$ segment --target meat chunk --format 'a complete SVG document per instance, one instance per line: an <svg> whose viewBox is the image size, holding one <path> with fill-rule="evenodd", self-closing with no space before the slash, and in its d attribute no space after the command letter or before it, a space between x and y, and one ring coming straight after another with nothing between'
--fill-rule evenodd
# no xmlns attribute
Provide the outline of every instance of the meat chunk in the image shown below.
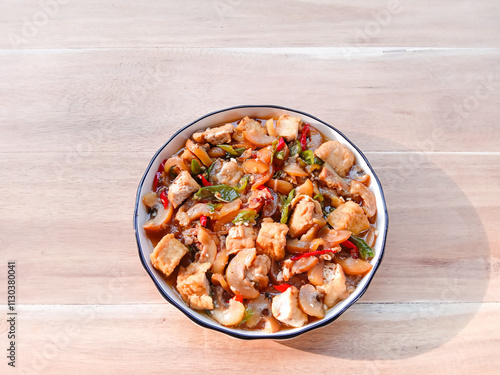
<svg viewBox="0 0 500 375"><path fill-rule="evenodd" d="M325 163L321 172L318 177L320 181L324 182L329 188L336 189L340 193L345 194L349 194L349 186L343 178L339 176L339 175L329 164Z"/></svg>
<svg viewBox="0 0 500 375"><path fill-rule="evenodd" d="M298 131L301 120L299 117L295 117L288 115L281 115L277 121L276 126L276 132L279 136L284 138L287 142L298 139Z"/></svg>
<svg viewBox="0 0 500 375"><path fill-rule="evenodd" d="M376 213L377 210L376 205L376 200L375 196L372 191L369 190L366 186L361 183L357 181L353 180L351 183L350 192L353 195L357 195L361 197L363 201L363 205L362 207L368 217L373 217Z"/></svg>
<svg viewBox="0 0 500 375"><path fill-rule="evenodd" d="M215 184L224 184L232 186L236 186L240 181L244 174L244 173L240 166L233 160L227 162L223 162L221 167L215 170L211 177Z"/></svg>
<svg viewBox="0 0 500 375"><path fill-rule="evenodd" d="M342 267L338 264L326 262L323 269L324 281L323 285L317 287L318 290L324 293L324 302L328 307L332 307L339 301L343 300L347 298L348 294L346 286L346 279Z"/></svg>
<svg viewBox="0 0 500 375"><path fill-rule="evenodd" d="M259 133L263 135L267 135L267 130L262 126L260 122L257 121L246 116L239 122L235 132L233 138L238 141L243 142L245 141L245 137L243 136L243 132L248 132L254 130Z"/></svg>
<svg viewBox="0 0 500 375"><path fill-rule="evenodd" d="M195 262L190 264L187 268L180 267L178 276L177 277L177 289L186 303L193 309L207 309L211 310L214 308L213 301L209 294L209 283L205 272L212 266L208 263L199 263Z"/></svg>
<svg viewBox="0 0 500 375"><path fill-rule="evenodd" d="M259 289L265 288L268 284L268 278L267 274L268 274L271 267L271 262L270 258L266 255L257 255L254 261L252 266L245 271L245 277L249 280L254 283L255 286Z"/></svg>
<svg viewBox="0 0 500 375"><path fill-rule="evenodd" d="M227 125L220 126L207 130L203 132L193 133L193 139L199 143L208 142L214 145L222 144L231 142L231 135L235 130L233 124L225 124Z"/></svg>
<svg viewBox="0 0 500 375"><path fill-rule="evenodd" d="M175 179L172 183L169 188L168 195L168 199L172 204L176 208L186 199L193 193L197 191L200 187L198 183L191 177L190 173L186 171L182 171Z"/></svg>
<svg viewBox="0 0 500 375"><path fill-rule="evenodd" d="M236 130L240 132L247 131L255 130L259 133L265 135L267 135L267 131L262 125L260 122L250 118L246 116L239 122L237 127Z"/></svg>
<svg viewBox="0 0 500 375"><path fill-rule="evenodd" d="M248 198L247 204L247 208L254 210L257 212L261 209L264 205L273 200L273 196L272 195L269 191L268 189L256 189L251 191L251 194Z"/></svg>
<svg viewBox="0 0 500 375"><path fill-rule="evenodd" d="M348 201L340 206L328 215L327 220L332 227L337 230L347 230L356 235L364 231L368 230L370 225L368 219L363 210L359 205L352 201Z"/></svg>
<svg viewBox="0 0 500 375"><path fill-rule="evenodd" d="M274 260L280 260L284 258L285 254L286 236L289 230L286 224L263 222L260 229L256 240L258 253L267 255Z"/></svg>
<svg viewBox="0 0 500 375"><path fill-rule="evenodd" d="M237 225L230 228L226 240L226 248L229 255L235 254L244 249L255 248L256 236L255 232L253 227L241 225Z"/></svg>
<svg viewBox="0 0 500 375"><path fill-rule="evenodd" d="M168 278L177 266L184 255L188 252L188 248L175 238L173 234L166 234L156 246L153 252L150 256L151 262L154 267L164 273Z"/></svg>
<svg viewBox="0 0 500 375"><path fill-rule="evenodd" d="M307 232L315 223L319 219L323 218L322 208L319 202L306 195L298 195L291 204L296 203L294 211L289 222L290 231L289 235L293 238L296 238Z"/></svg>
<svg viewBox="0 0 500 375"><path fill-rule="evenodd" d="M333 168L341 177L345 177L354 163L355 161L355 157L353 153L346 147L337 141L329 141L324 143L318 148L314 152L315 155L333 167Z"/></svg>
<svg viewBox="0 0 500 375"><path fill-rule="evenodd" d="M308 315L302 311L299 306L299 290L294 286L292 286L284 292L274 297L272 303L272 315L281 322L296 328L300 327L308 323Z"/></svg>

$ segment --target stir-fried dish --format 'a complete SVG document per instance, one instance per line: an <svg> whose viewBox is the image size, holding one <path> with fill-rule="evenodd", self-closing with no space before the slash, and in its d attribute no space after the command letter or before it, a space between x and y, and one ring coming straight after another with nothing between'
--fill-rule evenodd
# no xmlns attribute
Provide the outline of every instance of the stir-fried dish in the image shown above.
<svg viewBox="0 0 500 375"><path fill-rule="evenodd" d="M292 327L299 327L325 316L327 310L348 297L372 267L369 261L374 257L376 198L369 188L371 178L356 162L355 156L347 146L337 141L327 140L318 130L296 117L283 115L277 119L254 119L246 117L237 122L219 125L194 133L179 152L162 162L156 174L151 191L142 198L151 216L143 227L155 247L151 257L152 265L163 274L190 308L200 310L224 326L273 332Z"/></svg>

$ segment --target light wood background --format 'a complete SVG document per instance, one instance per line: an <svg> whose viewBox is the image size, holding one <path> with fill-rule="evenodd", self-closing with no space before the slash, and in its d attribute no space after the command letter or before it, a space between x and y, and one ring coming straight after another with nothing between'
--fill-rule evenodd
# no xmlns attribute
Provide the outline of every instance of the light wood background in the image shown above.
<svg viewBox="0 0 500 375"><path fill-rule="evenodd" d="M0 6L0 237L1 246L0 297L5 312L7 259L17 261L18 291L18 369L8 368L5 358L0 361L0 373L47 374L260 373L453 374L496 374L500 365L500 159L500 2L492 0L353 1L303 0L265 2L244 0L198 1L45 1L50 7L35 1L4 1ZM367 154L385 189L390 219L385 259L365 296L330 326L289 341L238 341L194 325L161 297L139 262L132 225L136 187L152 155L176 130L207 112L241 104L276 104L306 111L338 127ZM1 313L1 346L7 347L5 313Z"/></svg>

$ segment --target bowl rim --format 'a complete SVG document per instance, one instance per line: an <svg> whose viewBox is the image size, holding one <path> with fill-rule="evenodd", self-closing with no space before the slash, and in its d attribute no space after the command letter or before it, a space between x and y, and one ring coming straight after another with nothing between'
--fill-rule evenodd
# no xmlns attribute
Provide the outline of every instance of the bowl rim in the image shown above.
<svg viewBox="0 0 500 375"><path fill-rule="evenodd" d="M211 112L202 116L185 126L176 131L157 151L151 159L138 185L134 210L134 216L133 225L140 259L144 268L153 281L160 294L171 304L179 310L193 322L197 325L223 333L238 339L251 340L261 339L282 340L291 339L310 331L323 327L333 322L362 297L368 288L380 265L384 255L389 223L389 219L385 197L381 183L373 168L366 157L356 145L340 131L335 127L305 112L277 105L239 105ZM233 110L249 108L259 108L261 107L289 111L306 116L330 128L342 136L358 153L363 159L367 165L376 181L380 189L380 195L385 215L385 231L383 235L379 258L373 266L373 271L369 276L365 285L352 300L334 315L329 318L323 318L319 324L302 326L299 330L292 333L285 333L278 335L271 333L264 333L261 335L248 335L244 333L246 331L237 331L231 328L208 324L200 320L196 316L192 314L188 306L181 306L168 295L150 270L143 254L139 236L138 223L138 210L140 202L140 192L146 178L155 160L167 145L181 133L190 127L202 120L213 115Z"/></svg>

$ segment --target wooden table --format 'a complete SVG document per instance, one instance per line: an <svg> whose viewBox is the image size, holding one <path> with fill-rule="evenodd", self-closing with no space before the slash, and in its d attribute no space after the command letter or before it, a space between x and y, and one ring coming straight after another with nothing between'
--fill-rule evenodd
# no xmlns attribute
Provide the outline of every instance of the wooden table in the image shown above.
<svg viewBox="0 0 500 375"><path fill-rule="evenodd" d="M17 371L25 374L280 373L431 374L494 374L500 366L500 126L500 1L337 1L315 0L263 2L243 0L191 1L48 1L19 1L3 1L0 14L0 194L2 259L1 270L1 349L7 348L7 260L17 261ZM332 325L289 341L239 341L196 326L162 298L140 264L131 223L137 185L153 153L178 129L207 112L240 104L277 104L308 112L338 127L363 150L381 179L388 203L390 226L384 262L365 296ZM17 373L2 359L0 366L2 374Z"/></svg>

